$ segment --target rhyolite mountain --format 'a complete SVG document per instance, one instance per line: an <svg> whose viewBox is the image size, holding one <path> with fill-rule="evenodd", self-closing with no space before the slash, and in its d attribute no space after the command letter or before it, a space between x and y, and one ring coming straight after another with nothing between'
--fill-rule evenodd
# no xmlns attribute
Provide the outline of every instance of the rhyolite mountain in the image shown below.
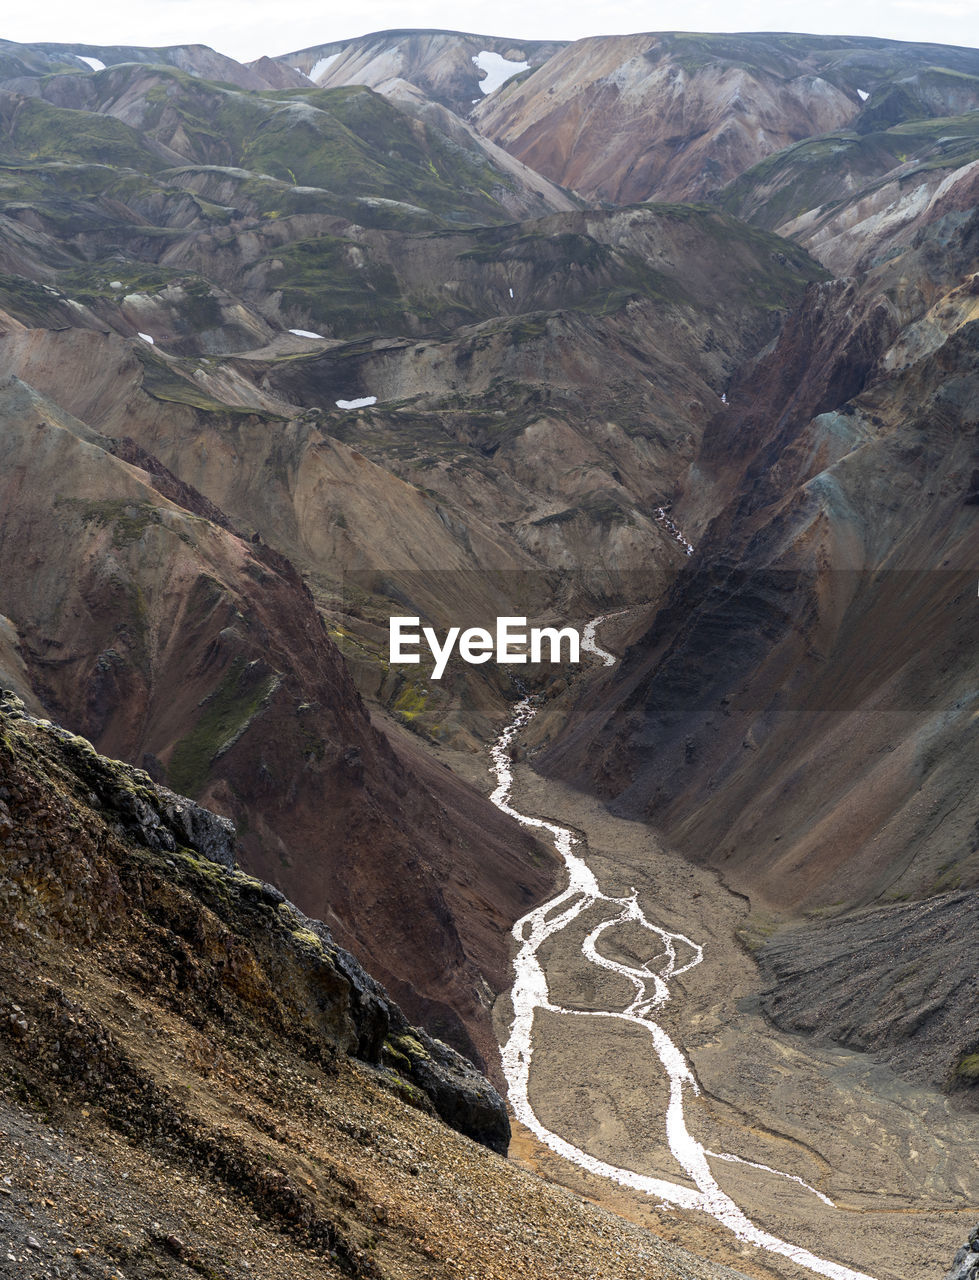
<svg viewBox="0 0 979 1280"><path fill-rule="evenodd" d="M509 612L572 620L632 605L624 663L596 680L534 679L550 698L527 744L543 769L591 789L716 868L780 924L809 921L760 953L773 978L772 1017L892 1055L897 1066L970 1096L979 1032L963 975L932 945L918 982L903 982L901 943L917 906L940 896L959 930L976 883L974 580L979 484L975 386L979 52L841 36L648 34L547 45L447 32L386 32L241 66L200 46L160 49L0 44L0 356L2 411L0 665L28 705L236 821L242 862L328 924L416 1018L493 1067L489 1004L506 983L509 925L556 880L555 860L428 754L426 739L474 751L503 723L513 688L505 671L453 667L440 688L387 665L386 616L415 611L436 624ZM855 1004L842 982L807 985L807 973L835 973L856 938L875 956L873 996ZM483 51L529 67L483 98L477 58Z"/></svg>

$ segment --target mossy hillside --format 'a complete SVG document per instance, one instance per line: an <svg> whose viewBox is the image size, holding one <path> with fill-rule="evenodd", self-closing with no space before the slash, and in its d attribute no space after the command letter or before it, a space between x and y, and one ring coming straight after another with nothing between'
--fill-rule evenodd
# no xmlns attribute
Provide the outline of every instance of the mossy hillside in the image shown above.
<svg viewBox="0 0 979 1280"><path fill-rule="evenodd" d="M398 186L392 198L409 201L453 221L488 221L509 220L506 213L500 206L494 193L512 188L512 178L494 168L480 150L464 147L428 125L420 124L397 108L391 101L365 87L352 86L329 90L315 90L305 99L329 112L353 134L387 167Z"/></svg>
<svg viewBox="0 0 979 1280"><path fill-rule="evenodd" d="M175 69L153 67L151 84L144 90L143 132L201 164L238 167L270 176L290 185L315 187L331 193L349 216L353 200L366 195L414 205L452 221L470 223L506 217L491 190L510 186L510 179L490 166L481 151L462 147L430 128L411 119L389 101L365 87L259 92L246 92L193 77ZM146 67L132 66L113 69L137 89L149 73ZM384 210L374 210L375 221ZM113 85L114 96L122 86Z"/></svg>
<svg viewBox="0 0 979 1280"><path fill-rule="evenodd" d="M819 37L786 34L776 35L769 33L712 34L677 31L661 36L659 47L653 46L645 56L656 62L665 53L686 72L692 73L717 64L743 69L756 74L772 74L788 80L800 73L800 63L816 61L824 43ZM840 42L832 40L827 42L834 46Z"/></svg>
<svg viewBox="0 0 979 1280"><path fill-rule="evenodd" d="M111 259L81 265L58 273L57 280L59 287L71 296L86 304L106 299L119 300L131 293L154 295L166 288L172 282L183 277L178 270L161 266L154 263L130 262ZM121 287L113 288L114 281Z"/></svg>
<svg viewBox="0 0 979 1280"><path fill-rule="evenodd" d="M46 287L36 281L20 275L0 273L0 307L28 326L44 328L65 325L69 319L65 300L58 289L50 285Z"/></svg>
<svg viewBox="0 0 979 1280"><path fill-rule="evenodd" d="M932 170L957 168L979 158L979 112L958 117L909 121L878 132L833 134L799 143L762 161L726 187L719 198L722 208L763 228L777 227L816 207L829 211L851 199L866 195L892 180L899 168L902 183L911 183L915 176ZM841 198L841 174L847 179L852 195Z"/></svg>
<svg viewBox="0 0 979 1280"><path fill-rule="evenodd" d="M45 158L103 164L151 173L164 167L164 163L136 129L111 116L60 108L39 98L9 100L0 96L0 161L8 164Z"/></svg>
<svg viewBox="0 0 979 1280"><path fill-rule="evenodd" d="M282 309L287 316L325 326L334 337L350 337L377 332L404 331L406 306L393 270L388 264L378 261L347 241L326 235L310 240L295 241L270 256L269 283L282 294Z"/></svg>
<svg viewBox="0 0 979 1280"><path fill-rule="evenodd" d="M853 123L853 129L859 134L878 132L903 123L932 118L945 118L975 110L979 105L979 67L973 73L936 66L930 66L905 77L878 85L865 103L860 115Z"/></svg>
<svg viewBox="0 0 979 1280"><path fill-rule="evenodd" d="M281 415L265 410L244 408L219 401L210 396L191 380L192 373L198 367L196 359L166 360L141 343L134 347L134 353L143 368L142 387L147 394L160 401L183 405L206 413L226 415L233 418L250 417L270 424L286 420ZM187 372L187 378L181 376L181 372Z"/></svg>
<svg viewBox="0 0 979 1280"><path fill-rule="evenodd" d="M83 260L101 245L118 256L126 253L158 256L164 246L159 242L175 232L156 223L172 219L175 224L205 220L205 214L190 194L171 192L152 175L97 163L67 163L39 160L0 165L0 196L7 217L41 228L54 238L46 256L49 263L61 265L72 259ZM214 221L228 221L220 211L214 214ZM75 246L82 237L86 239L84 250Z"/></svg>
<svg viewBox="0 0 979 1280"><path fill-rule="evenodd" d="M636 254L606 246L586 235L545 231L522 234L518 228L507 228L502 238L492 237L473 246L468 235L461 237L469 247L460 250L452 289L434 281L421 290L400 282L393 265L373 255L368 247L326 235L286 245L267 257L270 268L268 283L282 294L282 311L289 317L329 331L330 336L353 339L366 334L450 333L462 326L490 320L517 345L545 334L547 314L567 309L600 315L614 314L635 298L644 297L662 303L688 303L690 299L679 278L653 269ZM508 272L520 271L521 311L533 314L501 319L499 296ZM485 333L480 340L486 346L491 338Z"/></svg>
<svg viewBox="0 0 979 1280"><path fill-rule="evenodd" d="M534 224L482 229L469 237L476 242L457 255L461 268L470 263L498 267L501 280L514 281L521 312L576 311L597 315L614 315L634 299L644 298L658 305L712 309L730 301L769 308L789 305L806 283L827 274L801 247L764 233L709 206L653 203L634 206L635 214L646 226L638 230L635 246L603 241L600 223L592 233L557 230L550 218ZM654 247L664 243L682 254L691 254L693 269L663 270L640 247L648 236ZM701 262L726 261L727 271L707 282L696 270ZM477 308L487 292L483 281L471 300ZM516 342L537 335L515 333ZM540 323L538 316L517 323ZM484 315L492 313L486 302Z"/></svg>
<svg viewBox="0 0 979 1280"><path fill-rule="evenodd" d="M120 549L143 539L148 528L165 525L164 513L157 507L145 502L120 500L102 500L58 499L56 505L72 509L85 525L93 524L98 527L111 529L113 547Z"/></svg>
<svg viewBox="0 0 979 1280"><path fill-rule="evenodd" d="M412 204L450 222L465 223L503 219L506 215L489 191L505 179L489 167L479 168L461 148L454 149L426 128L419 136L403 113L368 89L335 90L321 96L331 110L318 109L314 94L283 106L266 120L240 156L241 165L299 185L312 185L342 194L349 201L365 196ZM383 206L372 206L372 221L379 222L385 211ZM346 120L336 118L336 107L345 108ZM396 207L391 213L403 222L405 213Z"/></svg>
<svg viewBox="0 0 979 1280"><path fill-rule="evenodd" d="M817 76L852 92L858 88L867 91L882 83L916 75L932 67L937 53L934 44L890 41L882 38L778 33L707 34L694 32L672 32L659 37L659 46L652 46L646 56L655 62L665 53L689 74L718 63L760 74L773 75L788 81L803 76ZM941 52L948 71L979 75L979 55L974 49L944 47Z"/></svg>
<svg viewBox="0 0 979 1280"><path fill-rule="evenodd" d="M261 664L235 659L216 688L202 703L199 716L193 729L174 746L168 768L168 783L178 793L193 796L201 791L213 759L242 732L278 684L278 678Z"/></svg>
<svg viewBox="0 0 979 1280"><path fill-rule="evenodd" d="M158 177L164 170L176 185L193 169L221 167L224 181L237 168L244 212L271 219L297 212L327 212L379 228L420 230L448 224L472 225L509 218L497 200L512 180L492 167L480 149L461 146L367 89L294 91L287 94L245 92L205 81L168 67L119 66L99 78L99 95L91 99L95 110L69 109L42 98L31 99L15 112L0 103L0 160L13 167L57 161L58 171L7 184L7 194L33 205L63 239L82 232L106 235L107 224L115 222L119 243L133 256L132 242L199 222L226 225L237 212L226 204L186 194L177 208ZM139 129L109 115L120 96L136 101L143 94ZM110 199L121 199L151 225L137 228L120 217ZM190 162L187 170L174 169L161 146L176 150ZM70 173L72 163L91 172Z"/></svg>

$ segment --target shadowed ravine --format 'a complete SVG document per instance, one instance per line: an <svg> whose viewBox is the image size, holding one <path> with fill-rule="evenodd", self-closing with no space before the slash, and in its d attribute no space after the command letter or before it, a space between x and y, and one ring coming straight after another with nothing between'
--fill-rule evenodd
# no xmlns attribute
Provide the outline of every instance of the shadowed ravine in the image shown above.
<svg viewBox="0 0 979 1280"><path fill-rule="evenodd" d="M716 1219L740 1240L789 1259L807 1269L835 1280L870 1280L864 1273L819 1257L754 1225L714 1179L708 1159L742 1162L734 1153L708 1151L688 1130L684 1113L684 1093L700 1094L699 1087L683 1053L652 1015L671 999L670 981L704 961L704 947L683 934L652 925L639 905L636 890L629 897L611 897L602 892L594 873L574 851L579 842L569 828L520 813L509 804L513 779L509 754L510 743L536 712L529 698L523 699L491 751L497 783L490 800L522 824L549 832L565 864L569 879L565 890L519 920L512 931L520 947L514 960L515 978L511 994L514 1016L508 1040L501 1051L513 1114L552 1151L590 1172L685 1209L701 1211ZM670 1150L697 1189L615 1166L591 1155L546 1128L536 1116L529 1095L534 1043L534 1019L536 1010L578 1018L615 1019L645 1029L669 1082L668 1102L663 1120ZM632 1000L622 1011L568 1008L550 1001L547 977L538 954L543 944L598 904L607 904L606 917L587 934L580 950L588 961L627 980L635 990ZM650 932L652 959L638 966L627 966L603 955L599 945L608 930L630 923ZM586 626L583 647L611 666L615 658L595 644L595 629L608 617L604 614ZM743 1162L802 1185L829 1206L833 1202L798 1177L747 1161Z"/></svg>

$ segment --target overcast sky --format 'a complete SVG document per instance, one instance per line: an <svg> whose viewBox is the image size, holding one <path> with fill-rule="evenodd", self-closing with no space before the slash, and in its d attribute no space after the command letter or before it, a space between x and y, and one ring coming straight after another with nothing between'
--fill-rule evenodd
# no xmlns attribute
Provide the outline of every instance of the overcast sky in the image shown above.
<svg viewBox="0 0 979 1280"><path fill-rule="evenodd" d="M151 45L206 43L242 61L390 28L434 27L521 38L577 39L589 35L665 30L739 31L784 30L877 36L896 39L979 46L979 0L817 0L789 7L784 0L610 0L602 6L580 0L498 0L489 6L469 0L365 0L341 5L317 0L146 0L48 0L43 4L4 5L8 12L0 20L0 37L21 42L48 41Z"/></svg>

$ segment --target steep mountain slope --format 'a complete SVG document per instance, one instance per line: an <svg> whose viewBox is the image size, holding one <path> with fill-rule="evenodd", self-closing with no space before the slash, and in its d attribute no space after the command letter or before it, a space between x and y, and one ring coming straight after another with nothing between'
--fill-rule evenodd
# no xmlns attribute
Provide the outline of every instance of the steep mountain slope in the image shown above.
<svg viewBox="0 0 979 1280"><path fill-rule="evenodd" d="M310 911L328 919L401 999L458 1043L488 1055L493 1042L480 1001L486 981L499 989L505 978L504 929L549 878L548 863L518 832L475 798L447 794L437 801L374 730L308 592L288 560L261 544L249 543L215 521L213 508L133 443L99 436L12 378L2 390L3 521L0 549L5 564L24 566L24 572L4 575L1 607L15 625L30 681L48 710L113 753L141 764L182 792L205 798L233 817L242 830L242 855L250 867L280 883ZM473 895L483 904L479 914L468 908Z"/></svg>
<svg viewBox="0 0 979 1280"><path fill-rule="evenodd" d="M735 1278L728 1269L699 1261L501 1160L509 1128L499 1099L465 1062L415 1028L320 924L301 915L277 890L232 868L228 834L215 817L155 790L144 775L97 756L86 742L49 725L33 723L7 698L0 705L0 898L4 906L0 1040L0 1148L5 1276L123 1275L140 1280L205 1275L223 1280L341 1277L458 1277L459 1258L478 1259L482 1275L555 1277L581 1266L608 1280L635 1273L692 1280ZM216 833L222 864L200 851Z"/></svg>
<svg viewBox="0 0 979 1280"><path fill-rule="evenodd" d="M385 94L401 95L414 89L426 99L441 104L464 118L483 96L489 75L479 63L480 55L488 53L490 64L511 64L502 68L502 74L520 74L520 66L539 66L564 46L562 42L525 41L438 30L404 30L373 33L353 40L336 41L280 56L279 61L301 71L324 88L361 83ZM499 72L494 72L492 80L499 78Z"/></svg>
<svg viewBox="0 0 979 1280"><path fill-rule="evenodd" d="M665 517L677 481L733 369L775 334L782 311L820 271L804 254L721 215L676 208L567 213L497 227L450 228L449 222L500 221L504 203L569 208L558 190L498 174L486 195L468 149L365 88L248 95L169 68L134 62L96 73L40 76L0 98L9 117L6 220L0 226L2 345L7 368L100 433L130 437L236 521L291 557L336 619L341 610L360 685L421 727L475 745L504 714L505 681L459 703L471 680L431 699L386 676L383 598L407 600L441 625L458 613L582 613L622 591L622 573L655 567L670 571L685 553ZM335 403L377 397L368 413L353 415ZM425 583L418 575L439 570L461 576ZM134 350L104 332L138 340Z"/></svg>
<svg viewBox="0 0 979 1280"><path fill-rule="evenodd" d="M921 229L954 208L965 213L974 206L979 156L979 78L962 76L951 82L969 109L966 114L902 122L887 128L862 129L860 116L853 131L830 135L786 149L748 171L723 191L720 202L731 212L801 242L835 274L852 274L912 245Z"/></svg>
<svg viewBox="0 0 979 1280"><path fill-rule="evenodd" d="M974 480L979 457L975 400L977 219L953 210L923 228L914 247L856 281L814 287L773 348L731 384L728 407L709 427L677 512L687 528L700 529L698 554L677 581L667 606L627 656L620 685L597 695L573 734L547 760L548 767L596 784L623 811L649 817L695 857L705 859L761 908L829 912L977 885L979 814L972 780L975 752L975 568L979 547ZM865 927L869 955L879 952L875 1032L860 1028L869 1006L848 1012L847 984L819 985L823 1026L848 1027L845 1038L884 1047L907 1070L916 1055L899 1047L941 1009L955 1007L959 978L936 942L916 958L929 993L907 989L908 1002L883 999L905 963L888 935L900 918L886 915ZM979 1025L969 1016L958 1019L931 1077L950 1082L957 1062L974 1051ZM794 965L801 978L820 948L804 935L790 935L772 958L781 974ZM818 1025L789 994L771 1007L795 1009L793 1026Z"/></svg>
<svg viewBox="0 0 979 1280"><path fill-rule="evenodd" d="M565 48L524 79L489 98L475 112L480 129L547 176L594 201L629 202L646 199L703 199L767 156L797 141L850 126L907 118L883 106L896 94L917 101L928 115L955 114L974 107L969 80L979 72L979 57L974 50L894 43L871 39L763 34L719 35L667 33L585 39ZM923 74L939 58L945 71Z"/></svg>

